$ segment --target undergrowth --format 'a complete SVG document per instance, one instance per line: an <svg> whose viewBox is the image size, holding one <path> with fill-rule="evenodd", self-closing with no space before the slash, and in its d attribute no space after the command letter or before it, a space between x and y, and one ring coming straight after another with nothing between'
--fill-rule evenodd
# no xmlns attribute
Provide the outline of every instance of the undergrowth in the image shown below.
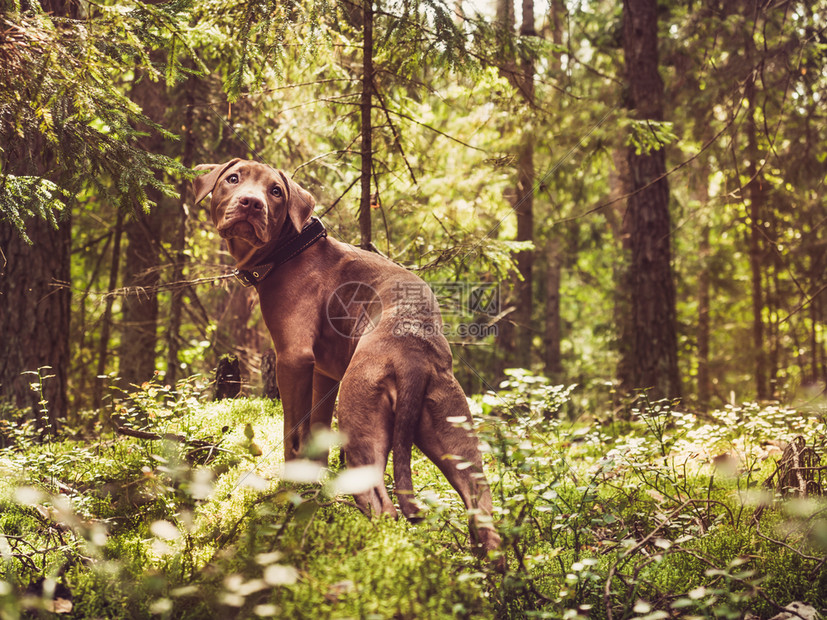
<svg viewBox="0 0 827 620"><path fill-rule="evenodd" d="M336 432L316 436L316 450L331 452L330 467L324 470L307 461L283 468L280 404L260 398L204 403L197 380L184 381L173 389L153 381L123 400L108 423L96 427L93 439L81 436L41 443L32 427L3 410L6 447L0 451L0 615L4 618L58 614L81 618L327 617L402 618L718 618L771 617L795 600L825 612L827 605L827 510L818 467L808 494L779 493L766 485L786 444L800 435L822 457L827 433L823 412L753 404L730 407L700 419L667 402L650 402L641 394L630 422L574 415L573 387L556 386L522 371L512 371L500 391L473 398L472 404L494 498L507 569L469 554L465 514L458 497L428 459L415 452L413 481L426 518L419 524L363 517L347 494L369 483L368 473L340 468Z"/></svg>

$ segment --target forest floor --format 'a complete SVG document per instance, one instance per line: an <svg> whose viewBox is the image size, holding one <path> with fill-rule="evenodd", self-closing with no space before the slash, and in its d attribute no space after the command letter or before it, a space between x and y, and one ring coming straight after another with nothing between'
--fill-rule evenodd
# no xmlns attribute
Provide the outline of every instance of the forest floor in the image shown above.
<svg viewBox="0 0 827 620"><path fill-rule="evenodd" d="M414 485L426 518L420 524L364 517L346 494L363 485L358 472L339 467L336 432L316 436L316 450L332 449L328 470L307 463L285 469L282 462L282 424L280 404L256 398L205 402L195 381L174 389L147 383L94 431L45 443L38 442L29 424L10 423L13 412L3 411L10 445L0 451L0 557L0 618L62 615L81 618L289 617L294 618L671 618L771 618L795 602L801 618L827 611L827 505L820 461L827 443L827 423L823 409L797 410L775 405L730 407L701 418L669 405L642 400L629 421L602 419L575 410L575 392L516 371L500 391L472 399L507 567L504 573L469 552L465 513L456 494L426 457L414 452ZM114 424L140 431L138 438L105 430Z"/></svg>

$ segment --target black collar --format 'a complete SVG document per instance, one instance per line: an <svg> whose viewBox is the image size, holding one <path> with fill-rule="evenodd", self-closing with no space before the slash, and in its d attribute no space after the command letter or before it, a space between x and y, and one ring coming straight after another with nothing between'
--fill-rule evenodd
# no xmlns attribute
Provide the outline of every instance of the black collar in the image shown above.
<svg viewBox="0 0 827 620"><path fill-rule="evenodd" d="M233 273L240 282L246 287L254 286L264 280L274 269L290 260L322 238L328 236L322 221L313 216L300 233L289 238L281 244L267 257L266 261L249 269L236 269Z"/></svg>

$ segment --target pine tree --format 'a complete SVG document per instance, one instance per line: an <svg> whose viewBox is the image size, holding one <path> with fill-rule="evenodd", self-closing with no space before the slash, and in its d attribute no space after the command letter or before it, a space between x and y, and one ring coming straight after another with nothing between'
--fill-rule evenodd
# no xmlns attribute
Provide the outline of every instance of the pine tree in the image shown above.
<svg viewBox="0 0 827 620"><path fill-rule="evenodd" d="M665 153L656 135L650 135L652 124L663 120L663 82L659 74L658 55L658 21L656 0L625 0L623 8L623 40L630 109L634 110L639 127L644 134L628 147L627 156L631 194L628 198L624 221L629 259L624 280L624 290L628 315L622 319L620 377L625 390L650 387L652 398L677 397L681 391L678 371L676 297L672 263L668 181L665 177Z"/></svg>
<svg viewBox="0 0 827 620"><path fill-rule="evenodd" d="M152 6L126 14L115 8L44 0L41 4L24 3L1 13L3 35L0 41L0 144L0 249L4 256L0 286L4 309L0 315L0 330L7 352L0 367L0 395L17 406L45 414L37 416L44 431L55 431L58 421L67 414L66 384L69 366L69 315L70 211L82 190L93 188L124 208L148 209L151 205L144 188L151 187L168 194L172 190L155 177L157 171L184 172L174 161L139 148L136 127L141 122L159 132L162 128L142 117L117 86L126 63L142 64L155 73L159 69L149 64L146 48L165 38L170 15Z"/></svg>

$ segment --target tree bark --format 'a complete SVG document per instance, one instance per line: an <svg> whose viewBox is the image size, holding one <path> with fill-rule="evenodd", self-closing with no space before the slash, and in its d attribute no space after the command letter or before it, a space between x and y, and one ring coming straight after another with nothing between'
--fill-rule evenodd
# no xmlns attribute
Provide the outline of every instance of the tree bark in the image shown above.
<svg viewBox="0 0 827 620"><path fill-rule="evenodd" d="M699 251L701 266L698 278L698 286L697 301L698 305L697 344L697 393L698 407L705 412L709 407L712 394L712 387L710 369L710 337L711 333L710 318L710 297L711 281L709 263L709 257L711 253L710 234L710 225L704 225L701 232Z"/></svg>
<svg viewBox="0 0 827 620"><path fill-rule="evenodd" d="M177 284L183 280L184 272L184 266L187 260L184 250L186 239L186 225L187 215L182 207L176 217L176 228L172 242L171 250L175 260L172 273L172 282L176 283L170 294L170 311L166 337L167 352L165 382L174 386L178 379L179 364L178 359L180 332L184 295L183 285Z"/></svg>
<svg viewBox="0 0 827 620"><path fill-rule="evenodd" d="M276 356L275 351L271 348L264 352L261 357L260 372L262 380L262 395L265 397L279 400L280 396L277 384L276 369Z"/></svg>
<svg viewBox="0 0 827 620"><path fill-rule="evenodd" d="M560 308L562 272L564 245L563 234L557 226L547 232L546 255L546 275L545 279L546 289L544 355L545 374L554 381L562 380L563 371L561 347L562 339L562 320ZM551 41L558 46L562 46L564 33L563 20L566 10L563 0L551 0L549 5L550 31ZM560 53L554 52L551 72L554 79L562 81L564 77Z"/></svg>
<svg viewBox="0 0 827 620"><path fill-rule="evenodd" d="M517 252L516 263L520 278L512 279L513 301L514 312L499 327L497 340L498 348L502 351L505 365L512 365L526 368L530 366L534 332L532 328L533 308L533 276L534 250ZM500 60L500 71L520 93L528 106L533 107L535 103L534 61L530 54L515 59L513 40L514 30L514 11L513 0L497 0L497 20L503 56ZM533 203L534 185L534 135L531 127L523 128L517 150L517 174L516 191L510 196L517 221L516 241L534 241ZM523 0L520 37L536 37L533 0Z"/></svg>
<svg viewBox="0 0 827 620"><path fill-rule="evenodd" d="M160 246L162 226L162 210L171 211L170 201L154 188L147 187L147 196L156 204L149 213L134 211L132 219L125 225L125 234L128 242L122 282L128 291L122 303L121 341L119 351L119 376L124 387L139 385L152 377L156 369L158 309L157 286L160 280ZM156 123L163 124L166 112L169 108L169 99L164 82L153 82L144 73L139 73L132 87L131 99L140 106L145 116ZM162 136L153 130L149 130L148 135L140 140L141 147L148 152L162 153L167 152L168 146Z"/></svg>
<svg viewBox="0 0 827 620"><path fill-rule="evenodd" d="M238 358L232 355L225 355L220 358L216 368L214 381L215 385L213 401L217 401L230 398L234 398L238 396L241 390L242 382Z"/></svg>
<svg viewBox="0 0 827 620"><path fill-rule="evenodd" d="M532 343L534 334L532 326L533 306L533 278L534 250L527 250L517 253L517 266L523 280L517 283L517 308L514 318L516 325L516 364L527 369L531 364ZM534 170L534 133L530 127L523 130L520 140L518 156L518 173L515 209L517 220L517 241L534 242L534 221L533 204L535 175ZM535 103L534 60L528 55L521 58L519 88L528 106L533 107ZM522 21L520 31L521 37L536 37L534 21L534 0L522 0Z"/></svg>
<svg viewBox="0 0 827 620"><path fill-rule="evenodd" d="M121 341L119 349L119 376L125 389L141 384L153 376L156 366L158 308L157 287L159 280L159 247L161 224L157 206L151 214L135 213L132 220L124 227L128 241L122 282L127 291L122 301Z"/></svg>
<svg viewBox="0 0 827 620"><path fill-rule="evenodd" d="M627 391L646 387L653 398L673 398L681 395L677 359L677 335L676 298L671 259L671 222L669 210L669 190L665 175L665 156L663 148L637 154L633 145L626 150L633 194L629 196L624 220L625 244L628 251L628 264L623 282L629 315L622 333L620 376L622 387ZM629 108L634 110L638 119L662 120L664 86L658 71L657 0L625 0L623 7L623 40Z"/></svg>
<svg viewBox="0 0 827 620"><path fill-rule="evenodd" d="M3 351L0 357L0 398L22 409L30 408L42 435L56 434L58 423L68 415L67 383L70 364L70 341L71 217L66 213L56 229L48 222L38 219L26 221L27 234L33 243L27 245L14 227L0 220L0 334L3 340ZM59 169L52 147L42 135L30 134L11 144L4 144L0 159L0 167L8 174L35 176L58 181ZM44 0L41 4L44 12L56 17L79 18L79 4L54 0Z"/></svg>
<svg viewBox="0 0 827 620"><path fill-rule="evenodd" d="M171 246L171 252L174 258L172 282L176 283L171 292L169 320L167 326L167 353L165 381L173 386L178 381L181 318L184 300L184 286L178 283L183 281L185 267L188 261L185 251L187 235L187 225L188 215L186 204L188 199L189 181L185 181L178 186L180 199L176 209L175 228ZM194 162L195 138L193 132L194 122L196 80L191 78L185 86L184 91L185 117L183 128L184 132L184 146L182 158L182 164L187 167L192 167Z"/></svg>
<svg viewBox="0 0 827 620"><path fill-rule="evenodd" d="M93 391L92 405L94 409L100 409L102 402L104 381L101 377L105 375L109 349L108 350L112 323L112 310L114 299L110 294L115 290L120 269L120 256L124 214L119 210L113 234L113 239L108 288L110 295L106 298L103 316L101 322L101 331L98 352L98 359L96 376Z"/></svg>
<svg viewBox="0 0 827 620"><path fill-rule="evenodd" d="M515 16L513 0L497 0L496 5L496 17L498 27L505 33L507 38L510 38L514 30L515 24ZM503 41L504 44L510 46L507 41Z"/></svg>
<svg viewBox="0 0 827 620"><path fill-rule="evenodd" d="M759 152L757 141L758 129L755 118L756 97L754 75L747 78L745 93L748 106L745 128L747 139L747 156L749 160L746 171L749 180L744 190L749 201L748 211L749 215L749 254L750 264L753 318L752 331L755 365L754 369L756 396L758 400L766 400L770 398L768 379L763 313L765 303L762 279L764 254L762 230L766 199L763 183L758 166ZM751 33L748 37L748 48L747 58L751 57L749 51L752 44Z"/></svg>
<svg viewBox="0 0 827 620"><path fill-rule="evenodd" d="M33 244L27 244L10 224L0 221L0 333L3 339L3 352L0 356L0 397L21 409L30 408L42 435L56 434L59 422L69 414L66 388L70 363L69 338L71 296L69 286L70 277L71 225L68 217L61 221L57 229L44 220L34 219L27 222L26 231ZM41 385L38 389L31 388L35 384Z"/></svg>
<svg viewBox="0 0 827 620"><path fill-rule="evenodd" d="M213 335L213 351L222 354L231 354L239 360L241 374L248 378L253 377L260 369L260 352L271 346L269 337L263 337L261 332L256 326L256 320L260 313L258 309L258 296L254 289L242 287L239 283L231 283L229 294L223 301L223 306L215 320L216 329Z"/></svg>
<svg viewBox="0 0 827 620"><path fill-rule="evenodd" d="M560 293L562 253L560 240L554 234L548 241L546 252L547 267L546 276L545 356L545 374L554 380L562 374L561 343L562 337L560 307Z"/></svg>
<svg viewBox="0 0 827 620"><path fill-rule="evenodd" d="M712 396L712 379L710 371L710 350L711 328L710 315L712 278L710 262L712 251L710 238L712 229L708 220L702 222L698 247L699 269L696 298L697 306L696 347L697 355L696 394L698 408L703 412L709 408ZM691 195L698 206L706 206L709 202L709 182L711 171L709 160L705 158L698 161L695 177L690 189ZM705 142L712 137L705 135Z"/></svg>
<svg viewBox="0 0 827 620"><path fill-rule="evenodd" d="M496 7L497 49L501 55L498 59L500 74L515 85L516 66L513 39L515 26L514 0L496 0ZM518 284L514 283L510 288L504 306L515 309L499 322L495 340L496 348L499 354L495 363L496 383L504 377L504 370L509 367L515 365L516 355L516 340L515 317L519 300L514 298L511 294L517 290ZM516 210L517 198L512 189L508 188L506 198Z"/></svg>
<svg viewBox="0 0 827 620"><path fill-rule="evenodd" d="M372 148L372 104L374 84L373 49L373 13L372 0L363 0L362 12L363 22L363 66L361 104L361 191L359 214L360 238L360 246L364 249L372 249L371 202Z"/></svg>

